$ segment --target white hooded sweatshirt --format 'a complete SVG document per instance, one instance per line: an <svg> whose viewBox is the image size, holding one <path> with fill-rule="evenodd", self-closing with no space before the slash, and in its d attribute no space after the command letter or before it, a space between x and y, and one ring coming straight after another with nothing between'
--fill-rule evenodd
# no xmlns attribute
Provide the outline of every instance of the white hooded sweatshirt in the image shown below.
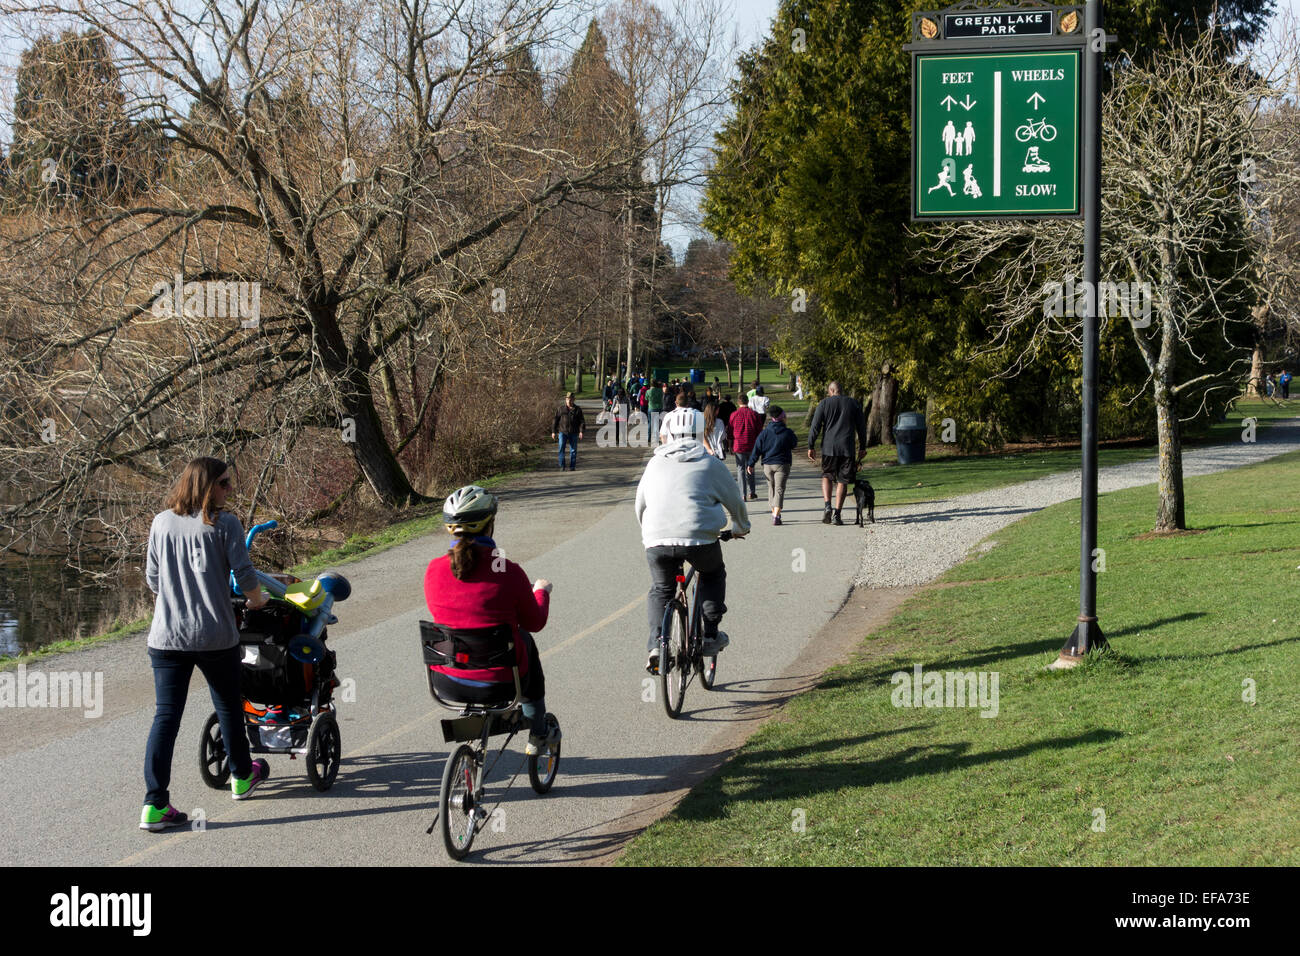
<svg viewBox="0 0 1300 956"><path fill-rule="evenodd" d="M742 535L750 531L749 518L735 477L723 462L709 454L699 441L685 438L657 447L638 485L635 505L637 518L641 526L644 547L701 545L713 543L727 523L727 512L731 515L732 530Z"/></svg>

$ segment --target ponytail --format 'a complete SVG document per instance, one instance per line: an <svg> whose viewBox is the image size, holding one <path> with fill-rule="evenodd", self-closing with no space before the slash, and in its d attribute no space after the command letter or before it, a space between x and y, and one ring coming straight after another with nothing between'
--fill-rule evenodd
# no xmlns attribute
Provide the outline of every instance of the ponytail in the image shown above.
<svg viewBox="0 0 1300 956"><path fill-rule="evenodd" d="M463 581L473 572L476 562L476 548L474 544L475 535L471 533L462 533L457 535L457 542L450 552L450 563L453 576L458 580Z"/></svg>

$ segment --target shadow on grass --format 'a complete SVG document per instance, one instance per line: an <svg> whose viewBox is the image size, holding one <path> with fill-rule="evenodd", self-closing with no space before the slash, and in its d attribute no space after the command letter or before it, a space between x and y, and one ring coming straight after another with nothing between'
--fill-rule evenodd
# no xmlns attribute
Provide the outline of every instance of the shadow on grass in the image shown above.
<svg viewBox="0 0 1300 956"><path fill-rule="evenodd" d="M1069 635L1063 628L1061 637L995 646L956 659L939 656L919 661L925 669L965 670L1022 657L1032 657L1060 649ZM848 686L888 684L892 674L900 671L899 660L896 656L890 661L863 673L831 678L818 686L822 689L836 689ZM1108 641L1139 633L1156 630L1166 625L1195 620L1206 616L1206 612L1187 612L1182 614L1163 618L1141 624L1105 632ZM937 649L925 648L926 654L935 654Z"/></svg>
<svg viewBox="0 0 1300 956"><path fill-rule="evenodd" d="M1144 658L1133 658L1134 662L1151 661L1184 661L1201 660L1233 655L1261 649L1300 642L1300 636L1296 636L1258 644L1245 645L1222 650L1198 654L1154 655Z"/></svg>
<svg viewBox="0 0 1300 956"><path fill-rule="evenodd" d="M1101 745L1118 739L1123 735L1115 730L1098 729L1072 736L1053 737L1001 750L970 753L971 743L965 742L908 747L887 757L869 761L827 760L791 767L774 767L772 762L798 759L814 753L829 753L885 734L872 734L845 740L827 741L811 747L782 750L757 750L739 755L724 770L730 792L725 798L708 792L690 795L674 815L680 819L691 821L717 820L726 814L728 805L743 801L769 802L775 799L798 799L860 787L893 783L915 777L963 771L988 764L1020 759L1042 751Z"/></svg>

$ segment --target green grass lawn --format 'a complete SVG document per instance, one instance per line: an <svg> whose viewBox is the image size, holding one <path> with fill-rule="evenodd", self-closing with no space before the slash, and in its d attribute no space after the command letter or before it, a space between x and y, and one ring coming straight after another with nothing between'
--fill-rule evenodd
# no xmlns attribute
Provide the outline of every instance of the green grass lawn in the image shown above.
<svg viewBox="0 0 1300 956"><path fill-rule="evenodd" d="M941 583L908 600L889 625L866 638L851 662L831 670L818 688L792 701L717 774L694 790L674 813L633 842L622 862L629 865L774 864L1279 865L1300 863L1300 765L1295 758L1300 716L1300 601L1300 454L1187 482L1187 514L1196 534L1146 538L1156 506L1153 485L1103 495L1098 542L1106 551L1106 571L1099 576L1098 615L1112 649L1071 672L1045 671L1073 626L1078 606L1078 503L1058 505L998 532L996 548L952 570ZM999 673L998 716L985 719L977 709L893 706L891 675L919 664L928 670Z"/></svg>
<svg viewBox="0 0 1300 956"><path fill-rule="evenodd" d="M1008 454L960 455L950 446L932 444L927 446L927 459L924 463L899 466L894 446L877 446L868 450L864 467L877 493L879 505L897 505L936 500L1013 484L1081 467L1080 449L1056 449ZM1205 439L1184 442L1185 449L1241 440L1244 419L1253 417L1257 420L1256 436L1264 436L1270 423L1300 414L1300 400L1285 405L1242 399L1224 422L1214 425ZM1158 452L1153 444L1123 447L1107 447L1099 449L1099 466L1103 468L1151 458ZM799 437L806 436L806 427Z"/></svg>

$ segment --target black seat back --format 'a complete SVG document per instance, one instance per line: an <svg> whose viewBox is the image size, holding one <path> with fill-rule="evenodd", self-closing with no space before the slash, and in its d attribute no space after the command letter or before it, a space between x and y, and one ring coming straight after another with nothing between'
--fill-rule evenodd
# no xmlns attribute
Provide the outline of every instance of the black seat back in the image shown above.
<svg viewBox="0 0 1300 956"><path fill-rule="evenodd" d="M456 629L425 621L420 621L420 634L424 663L457 669L480 669L516 666L513 629L505 624L482 628Z"/></svg>

